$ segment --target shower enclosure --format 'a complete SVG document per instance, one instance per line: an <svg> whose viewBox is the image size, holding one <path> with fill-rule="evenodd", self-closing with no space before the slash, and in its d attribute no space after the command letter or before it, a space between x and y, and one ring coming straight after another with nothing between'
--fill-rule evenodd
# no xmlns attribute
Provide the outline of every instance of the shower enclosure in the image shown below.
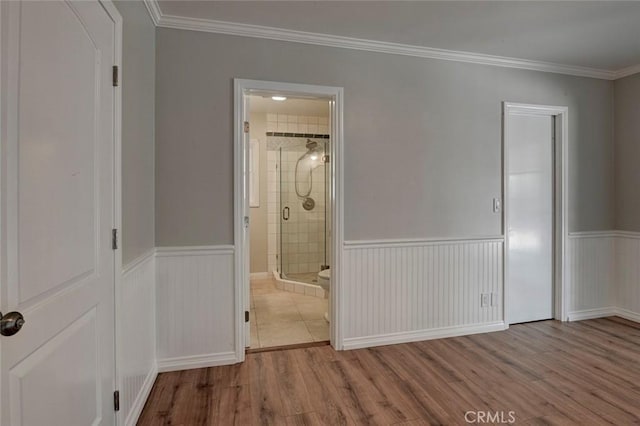
<svg viewBox="0 0 640 426"><path fill-rule="evenodd" d="M318 271L329 267L328 238L330 224L328 220L329 170L328 164L329 140L327 136L322 138L289 138L279 146L279 201L280 211L278 271L283 279L291 280L309 284L316 284Z"/></svg>

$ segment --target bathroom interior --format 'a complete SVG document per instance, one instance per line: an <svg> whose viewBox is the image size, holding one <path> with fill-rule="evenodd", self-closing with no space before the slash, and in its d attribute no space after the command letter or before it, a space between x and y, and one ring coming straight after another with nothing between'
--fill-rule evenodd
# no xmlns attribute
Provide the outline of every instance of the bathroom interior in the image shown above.
<svg viewBox="0 0 640 426"><path fill-rule="evenodd" d="M329 341L329 311L331 227L330 190L330 108L328 99L314 98L268 93L256 93L249 96L250 113L249 186L250 228L250 350L302 344L319 344Z"/></svg>

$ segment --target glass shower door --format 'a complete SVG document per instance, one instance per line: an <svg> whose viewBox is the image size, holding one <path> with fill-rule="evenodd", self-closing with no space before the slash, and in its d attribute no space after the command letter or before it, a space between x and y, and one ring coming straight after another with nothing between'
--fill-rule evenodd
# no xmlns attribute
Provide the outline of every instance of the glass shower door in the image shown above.
<svg viewBox="0 0 640 426"><path fill-rule="evenodd" d="M311 284L317 284L317 274L326 262L325 214L326 196L325 156L326 141L316 139L291 138L286 145L280 148L280 261L280 270L283 278Z"/></svg>
<svg viewBox="0 0 640 426"><path fill-rule="evenodd" d="M290 147L280 147L280 197L280 259L281 263L280 268L282 278L288 279L290 274L293 272L291 268L293 260L297 260L297 256L293 258L293 251L297 250L297 233L296 216L292 210L294 208L295 200L291 191L293 179L293 171L290 166L290 162L293 157L293 152ZM296 243L296 247L292 247L293 243Z"/></svg>

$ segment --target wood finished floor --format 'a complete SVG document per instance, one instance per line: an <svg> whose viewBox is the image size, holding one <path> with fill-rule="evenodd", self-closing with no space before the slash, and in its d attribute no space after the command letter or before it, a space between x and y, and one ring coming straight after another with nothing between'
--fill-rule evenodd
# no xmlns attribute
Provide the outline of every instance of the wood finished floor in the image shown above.
<svg viewBox="0 0 640 426"><path fill-rule="evenodd" d="M615 425L640 424L640 324L613 317L570 323L547 321L512 326L508 331L350 351L336 352L329 346L249 354L243 364L160 374L140 418L139 425L336 425L347 424L388 425L465 424L464 414L468 411L506 412L515 411L516 424L540 425L544 424Z"/></svg>

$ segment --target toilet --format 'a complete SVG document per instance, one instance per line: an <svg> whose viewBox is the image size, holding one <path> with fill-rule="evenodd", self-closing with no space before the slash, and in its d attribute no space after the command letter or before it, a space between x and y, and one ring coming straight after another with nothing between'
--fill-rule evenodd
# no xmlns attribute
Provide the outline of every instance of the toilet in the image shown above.
<svg viewBox="0 0 640 426"><path fill-rule="evenodd" d="M325 292L325 298L329 298L330 284L330 269L324 269L318 273L318 283ZM329 322L329 316L328 312L325 312L324 317L327 322Z"/></svg>

